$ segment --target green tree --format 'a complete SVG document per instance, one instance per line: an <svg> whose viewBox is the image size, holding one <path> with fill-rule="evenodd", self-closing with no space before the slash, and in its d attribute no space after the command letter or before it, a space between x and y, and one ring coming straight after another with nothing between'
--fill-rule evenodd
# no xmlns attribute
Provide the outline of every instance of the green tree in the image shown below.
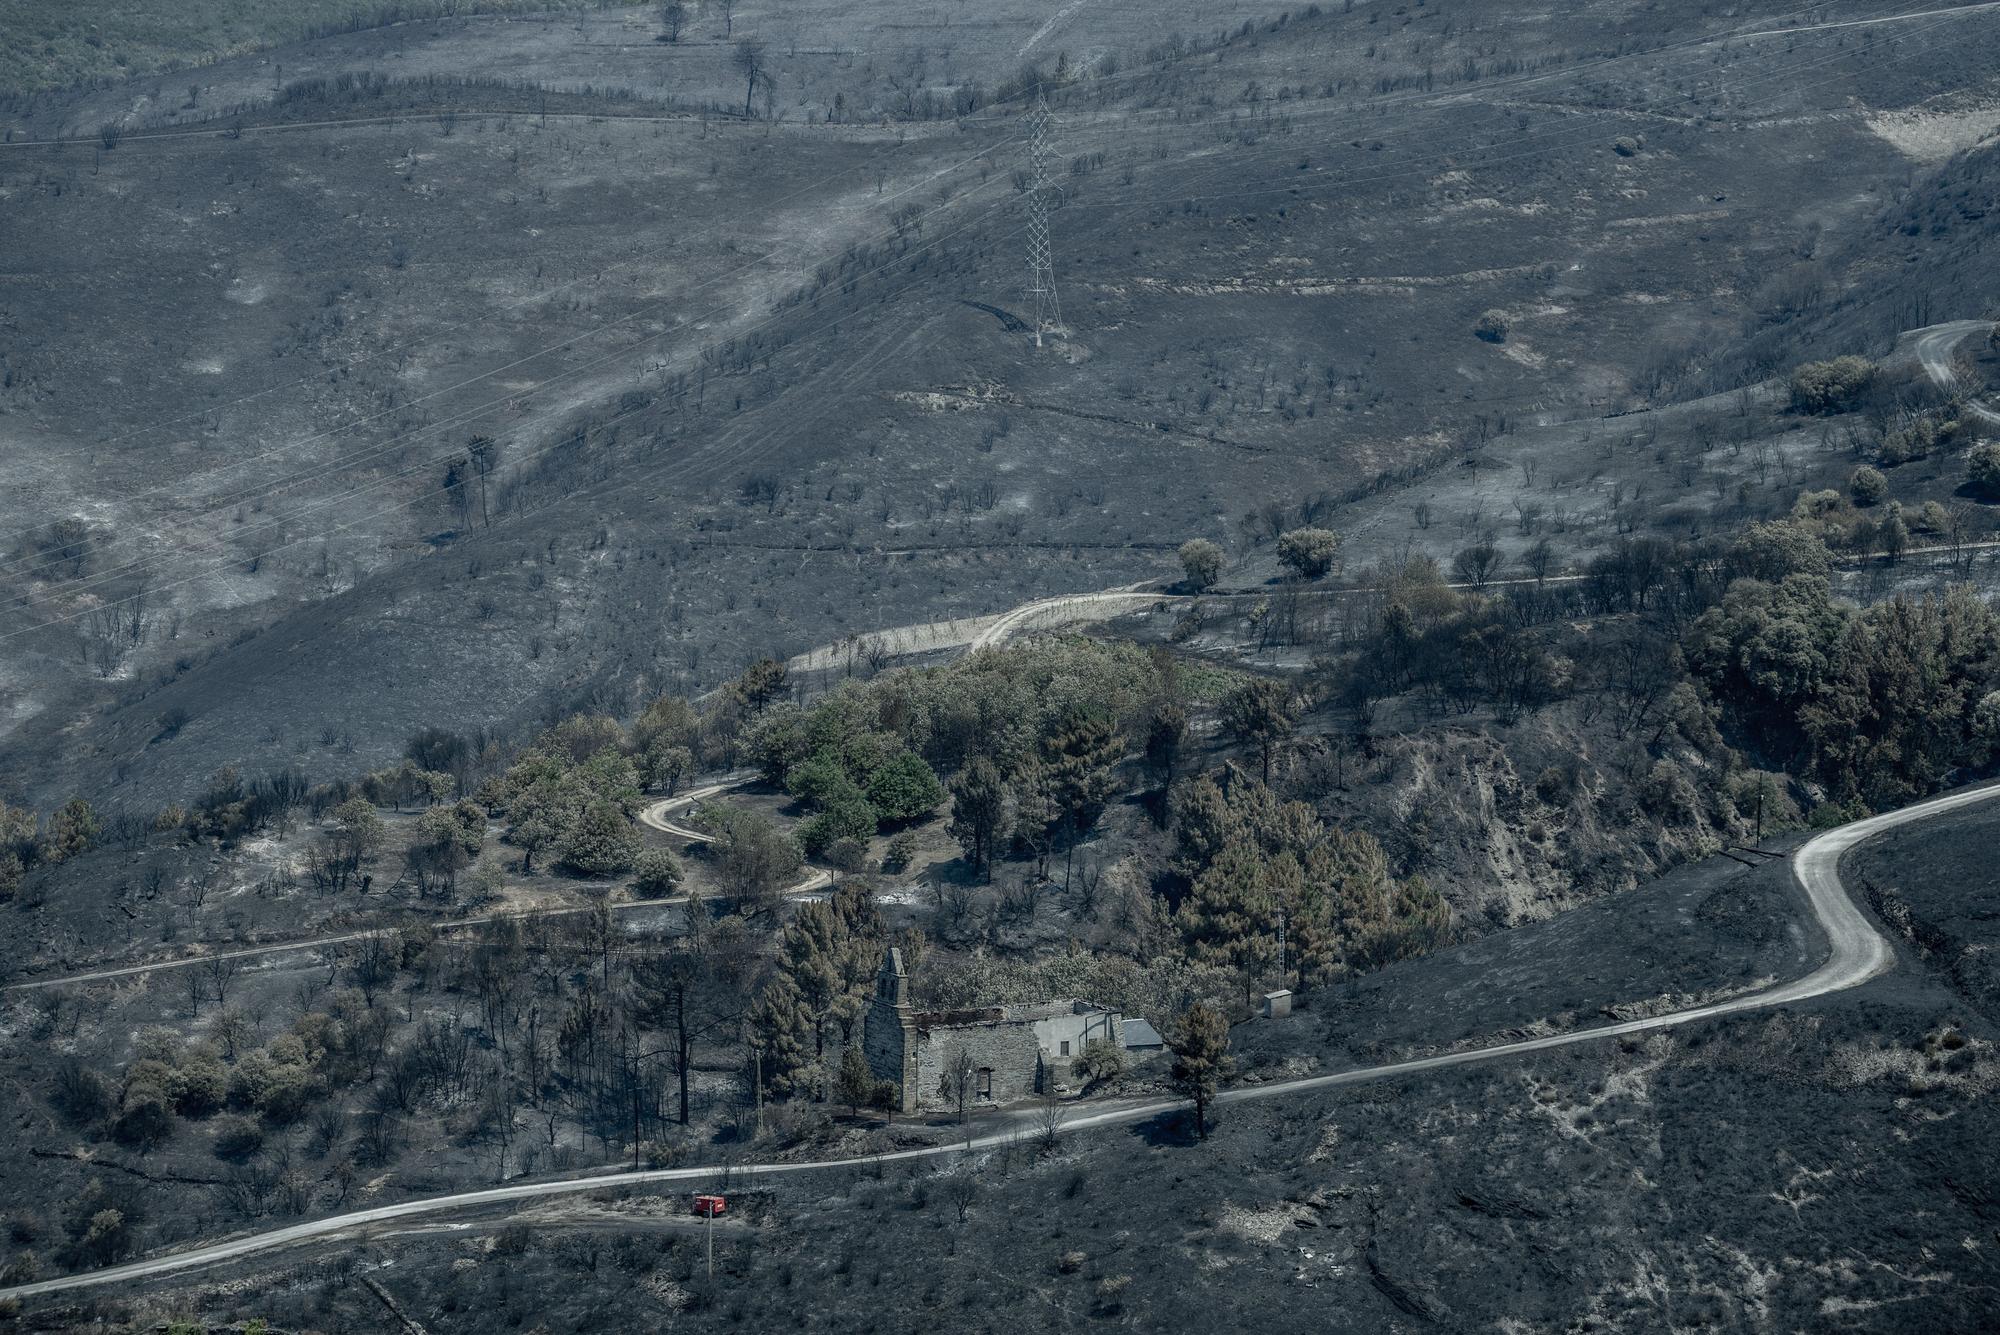
<svg viewBox="0 0 2000 1335"><path fill-rule="evenodd" d="M635 874L631 889L635 897L646 899L664 898L673 894L682 882L683 872L679 862L670 851L656 849L640 852L634 863Z"/></svg>
<svg viewBox="0 0 2000 1335"><path fill-rule="evenodd" d="M657 743L643 753L641 765L642 778L647 786L662 790L671 796L694 771L696 763L693 752L685 746Z"/></svg>
<svg viewBox="0 0 2000 1335"><path fill-rule="evenodd" d="M1252 678L1225 696L1221 711L1224 730L1239 743L1256 747L1260 757L1262 778L1268 784L1274 751L1291 733L1293 716L1290 692L1283 683L1263 678Z"/></svg>
<svg viewBox="0 0 2000 1335"><path fill-rule="evenodd" d="M865 843L876 831L878 823L877 812L868 801L855 797L838 800L804 822L798 830L799 845L809 856L820 857L840 841L849 840Z"/></svg>
<svg viewBox="0 0 2000 1335"><path fill-rule="evenodd" d="M577 765L604 751L619 752L625 741L624 733L615 720L604 714L576 714L567 717L535 739L533 749L561 759L566 764Z"/></svg>
<svg viewBox="0 0 2000 1335"><path fill-rule="evenodd" d="M1092 715L1079 713L1042 741L1042 763L1048 793L1055 806L1066 857L1065 885L1069 879L1069 866L1077 841L1098 819L1117 786L1113 768L1124 754L1123 740L1108 721Z"/></svg>
<svg viewBox="0 0 2000 1335"><path fill-rule="evenodd" d="M0 799L0 901L9 900L17 893L26 868L35 855L39 818L32 809L13 807Z"/></svg>
<svg viewBox="0 0 2000 1335"><path fill-rule="evenodd" d="M335 807L332 813L334 839L340 856L351 866L357 866L378 850L386 836L385 826L374 805L363 798L351 798Z"/></svg>
<svg viewBox="0 0 2000 1335"><path fill-rule="evenodd" d="M1298 578L1308 580L1321 578L1330 571L1341 545L1340 537L1331 531L1314 527L1306 527L1288 531L1279 538L1277 552L1279 561Z"/></svg>
<svg viewBox="0 0 2000 1335"><path fill-rule="evenodd" d="M686 700L677 696L662 696L650 703L633 725L630 749L636 753L643 754L660 745L693 748L698 742L701 731L701 717Z"/></svg>
<svg viewBox="0 0 2000 1335"><path fill-rule="evenodd" d="M1248 997L1256 982L1278 965L1280 958L1278 931L1283 909L1299 877L1299 868L1289 852L1272 861L1255 843L1237 843L1230 846L1196 879L1174 915L1192 956L1199 961L1226 965L1239 975Z"/></svg>
<svg viewBox="0 0 2000 1335"><path fill-rule="evenodd" d="M1182 544L1178 552L1187 585L1194 593L1201 593L1214 586L1218 580L1224 564L1224 553L1220 546L1209 540L1196 538Z"/></svg>
<svg viewBox="0 0 2000 1335"><path fill-rule="evenodd" d="M1087 1089L1119 1078L1126 1069L1125 1051L1117 1042L1107 1038L1094 1038L1087 1041L1082 1052L1073 1059L1071 1070L1073 1075L1085 1081Z"/></svg>
<svg viewBox="0 0 2000 1335"><path fill-rule="evenodd" d="M790 885L803 864L799 846L761 813L722 807L716 817L718 840L715 857L716 874L725 896L742 904L759 904Z"/></svg>
<svg viewBox="0 0 2000 1335"><path fill-rule="evenodd" d="M1875 506L1887 497L1889 490L1888 480L1880 471L1867 465L1861 465L1853 470L1848 479L1848 493L1854 504L1861 507Z"/></svg>
<svg viewBox="0 0 2000 1335"><path fill-rule="evenodd" d="M1229 1026L1222 1013L1205 1002L1195 1002L1170 1027L1166 1042L1174 1055L1171 1077L1174 1087L1194 1103L1198 1135L1205 1139L1208 1131L1207 1112L1222 1083L1233 1072L1234 1064L1229 1054Z"/></svg>
<svg viewBox="0 0 2000 1335"><path fill-rule="evenodd" d="M1976 446L1967 453L1967 477L1973 488L1987 499L2000 499L2000 442L1989 441Z"/></svg>
<svg viewBox="0 0 2000 1335"><path fill-rule="evenodd" d="M867 799L883 822L901 824L928 817L945 798L944 789L929 766L918 756L903 749L874 771L868 778L865 791Z"/></svg>
<svg viewBox="0 0 2000 1335"><path fill-rule="evenodd" d="M40 860L53 864L59 864L85 851L92 846L100 832L101 825L90 803L81 797L73 797L49 818L39 851Z"/></svg>
<svg viewBox="0 0 2000 1335"><path fill-rule="evenodd" d="M973 870L990 878L990 868L996 849L996 841L1005 820L1008 794L1005 783L993 762L982 756L975 759L952 780L949 787L953 800L950 833L960 844Z"/></svg>
<svg viewBox="0 0 2000 1335"><path fill-rule="evenodd" d="M859 1044L850 1043L844 1048L837 1073L835 1089L840 1101L849 1105L852 1114L858 1116L860 1106L871 1101L874 1094L874 1079Z"/></svg>
<svg viewBox="0 0 2000 1335"><path fill-rule="evenodd" d="M1796 574L1825 577L1831 569L1831 559L1824 543L1808 524L1795 520L1782 520L1754 525L1728 549L1727 561L1733 575L1774 583Z"/></svg>
<svg viewBox="0 0 2000 1335"><path fill-rule="evenodd" d="M119 1113L112 1125L112 1135L121 1143L147 1151L169 1138L174 1128L173 1116L163 1087L165 1082L143 1077L128 1083L122 1098ZM155 1066L159 1063L138 1063Z"/></svg>
<svg viewBox="0 0 2000 1335"><path fill-rule="evenodd" d="M1910 532L1899 502L1891 502L1888 511L1877 530L1876 546L1893 561L1899 561L1908 549L1910 538Z"/></svg>
<svg viewBox="0 0 2000 1335"><path fill-rule="evenodd" d="M880 964L879 926L867 901L845 887L830 901L805 902L779 935L773 976L763 989L753 1018L766 1054L765 1076L778 1094L803 1091L810 1072L821 1068L831 1027L838 1026L849 1040L875 969Z"/></svg>
<svg viewBox="0 0 2000 1335"><path fill-rule="evenodd" d="M1828 414L1846 411L1855 406L1877 378L1877 367L1866 359L1855 356L1843 356L1827 361L1803 364L1794 371L1790 387L1792 405L1799 413Z"/></svg>
<svg viewBox="0 0 2000 1335"><path fill-rule="evenodd" d="M563 835L561 846L562 863L586 877L622 874L632 868L640 853L640 838L624 811L614 802L599 797L588 802Z"/></svg>
<svg viewBox="0 0 2000 1335"><path fill-rule="evenodd" d="M580 809L581 792L565 771L519 791L509 803L507 840L523 850L522 872L531 875L536 854L559 844Z"/></svg>
<svg viewBox="0 0 2000 1335"><path fill-rule="evenodd" d="M784 689L787 679L787 670L784 664L772 658L766 658L755 662L727 687L727 696L742 714L748 715L757 713L774 700Z"/></svg>
<svg viewBox="0 0 2000 1335"><path fill-rule="evenodd" d="M914 859L918 848L915 831L905 830L897 834L891 839L882 861L882 871L892 875L900 874L907 870Z"/></svg>
<svg viewBox="0 0 2000 1335"><path fill-rule="evenodd" d="M1153 770L1161 788L1171 788L1180 755L1186 739L1188 724L1187 710L1178 700L1163 698L1153 701L1148 714L1145 754L1148 767Z"/></svg>

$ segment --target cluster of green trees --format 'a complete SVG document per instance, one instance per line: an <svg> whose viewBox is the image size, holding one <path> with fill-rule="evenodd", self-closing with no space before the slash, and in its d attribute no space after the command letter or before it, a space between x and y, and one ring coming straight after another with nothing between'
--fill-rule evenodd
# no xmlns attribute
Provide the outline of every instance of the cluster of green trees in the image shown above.
<svg viewBox="0 0 2000 1335"><path fill-rule="evenodd" d="M38 865L57 866L88 850L102 834L102 824L88 800L74 796L44 822L32 809L12 806L0 799L0 902L11 900L18 893L27 872Z"/></svg>
<svg viewBox="0 0 2000 1335"><path fill-rule="evenodd" d="M638 771L626 751L624 734L614 721L602 717L576 716L542 734L498 779L483 786L479 797L489 808L506 816L506 841L523 850L523 871L531 871L536 856L547 851L566 869L585 876L609 876L631 871L642 847L632 820L642 801Z"/></svg>
<svg viewBox="0 0 2000 1335"><path fill-rule="evenodd" d="M927 761L909 749L902 737L881 727L880 712L866 687L846 682L809 709L784 703L768 708L749 729L744 747L767 781L786 789L814 812L797 833L805 852L818 857L844 846L861 846L879 831L928 818L944 798L944 790ZM835 856L836 863L853 862L851 856Z"/></svg>
<svg viewBox="0 0 2000 1335"><path fill-rule="evenodd" d="M1139 905L1145 919L1137 927L1131 952L1089 949L1075 940L1060 953L1035 956L996 953L980 946L951 958L950 965L910 970L913 1001L923 1008L945 1010L1008 1003L1032 1004L1063 997L1087 998L1134 1016L1172 1016L1202 997L1229 997L1241 982L1225 965L1192 958L1183 948L1183 938L1162 901L1150 896ZM905 942L906 966L916 959Z"/></svg>
<svg viewBox="0 0 2000 1335"><path fill-rule="evenodd" d="M1128 737L1142 737L1163 781L1169 779L1186 724L1186 702L1198 694L1220 694L1228 679L1219 674L1182 672L1165 657L1129 646L1067 637L989 651L944 667L892 673L866 683L847 682L809 709L772 704L744 728L740 745L765 775L814 808L799 839L815 855L927 816L949 795L952 832L981 873L1010 851L1034 859L1040 875L1057 852L1067 853L1096 820L1117 788L1115 768L1129 750Z"/></svg>
<svg viewBox="0 0 2000 1335"><path fill-rule="evenodd" d="M1728 777L1749 757L1823 788L1830 809L1897 804L1995 761L2000 730L2000 617L1968 586L1859 608L1834 596L1829 542L1847 545L1855 525L1873 525L1840 492L1806 492L1785 519L1753 525L1732 540L1683 543L1631 538L1590 562L1584 581L1552 590L1523 585L1497 597L1456 592L1421 558L1378 577L1383 592L1367 632L1345 652L1321 661L1315 685L1366 726L1379 699L1409 693L1441 712L1489 703L1504 717L1538 705L1576 699L1587 720L1608 714L1619 732L1663 758L1670 748L1692 748ZM1687 805L1672 784L1640 785L1663 800L1650 809L1679 812ZM1948 522L1940 506L1910 513L1923 531ZM1720 807L1726 784L1698 795L1697 807ZM1892 501L1880 524L1902 528L1905 515Z"/></svg>
<svg viewBox="0 0 2000 1335"><path fill-rule="evenodd" d="M2000 738L2000 618L1968 585L1917 598L1899 594L1886 603L1860 610L1836 600L1824 576L1795 573L1778 581L1740 580L1730 586L1720 605L1701 615L1682 642L1688 666L1724 707L1729 730L1778 763L1820 783L1839 801L1856 799L1879 810L1944 784L1953 771L1990 764Z"/></svg>
<svg viewBox="0 0 2000 1335"><path fill-rule="evenodd" d="M804 861L798 842L761 812L721 804L705 807L700 822L715 838L713 868L722 896L744 912L761 914L773 907L773 896L794 883Z"/></svg>
<svg viewBox="0 0 2000 1335"><path fill-rule="evenodd" d="M1280 564L1291 578L1304 581L1319 580L1332 571L1341 546L1341 537L1336 533L1313 524L1278 532L1276 554ZM1214 586L1219 579L1225 562L1225 553L1220 546L1210 540L1197 538L1185 542L1178 550L1187 589L1199 594ZM1252 515L1252 523L1259 522L1260 516Z"/></svg>
<svg viewBox="0 0 2000 1335"><path fill-rule="evenodd" d="M1803 413L1826 414L1847 411L1857 406L1877 381L1880 368L1865 358L1850 355L1802 365L1795 370L1789 387L1793 409Z"/></svg>
<svg viewBox="0 0 2000 1335"><path fill-rule="evenodd" d="M1187 884L1173 917L1192 959L1227 967L1239 980L1246 997L1272 979L1303 988L1435 950L1450 940L1450 915L1441 898L1419 877L1397 880L1379 843L1367 833L1328 827L1306 803L1282 801L1261 781L1227 770L1222 783L1205 775L1178 784L1173 800L1178 869Z"/></svg>
<svg viewBox="0 0 2000 1335"><path fill-rule="evenodd" d="M883 923L872 899L872 885L857 877L844 882L829 900L803 903L778 935L771 975L759 991L750 1012L752 1033L761 1055L761 1072L767 1092L777 1096L805 1095L822 1098L828 1094L839 1071L829 1060L833 1043L859 1054L861 1018L888 943ZM921 933L908 932L900 939L907 968L914 969L925 953ZM857 1092L843 1088L843 1098Z"/></svg>
<svg viewBox="0 0 2000 1335"><path fill-rule="evenodd" d="M388 1012L375 1008L358 989L335 992L324 1009L306 1011L286 1030L260 1046L252 1042L258 1022L239 1007L220 1010L207 1038L190 1042L167 1028L151 1028L139 1034L133 1060L115 1087L77 1061L66 1062L57 1074L57 1108L78 1125L100 1124L118 1142L145 1152L175 1135L180 1119L200 1120L228 1110L261 1118L274 1126L290 1126L324 1107L331 1092L374 1078L385 1062L391 1022ZM215 1150L223 1157L243 1157L261 1144L261 1130L254 1121L222 1127Z"/></svg>

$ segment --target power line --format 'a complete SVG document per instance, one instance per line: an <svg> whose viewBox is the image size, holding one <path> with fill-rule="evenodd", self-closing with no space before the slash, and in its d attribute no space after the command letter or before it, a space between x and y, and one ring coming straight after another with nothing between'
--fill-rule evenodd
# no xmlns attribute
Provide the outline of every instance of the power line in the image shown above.
<svg viewBox="0 0 2000 1335"><path fill-rule="evenodd" d="M406 475L417 468L425 465L419 464L398 471L376 481L357 488L343 495L330 498L313 506L308 507L308 511L316 509L323 509L332 504L367 491L373 490L383 485L397 477ZM1100 208L1129 208L1142 205L1150 201L1128 198L1121 200L1109 200L1092 207ZM139 560L114 572L108 572L112 575L127 574L165 563L162 561ZM625 349L618 349L595 361L584 366L558 375L555 379L563 379L587 369L591 366L610 360ZM1004 146L1005 145L994 145L993 147L975 154L952 167L935 174L931 179L936 179L936 175L943 175L967 162L973 161L996 148ZM1850 52L1838 52L1822 57L1816 61L1808 62L1807 67L1817 64L1824 64L1856 53ZM287 542L282 541L275 547L270 550L274 552L297 546L304 542L312 540L312 534L306 537L295 541ZM1051 158L1050 154L1044 153L1042 157L1041 169L1038 173L1037 179L1040 184L1047 185L1046 167ZM1406 174L1409 168L1402 172L1389 172L1373 178L1367 177L1355 178L1351 177L1342 184L1352 184L1355 180L1378 179L1391 176ZM417 497L399 504L389 506L386 510L376 512L378 515L405 508L409 505L416 503ZM1796 72L1796 66L1793 71L1789 71L1785 74L1774 75L1767 79L1758 79L1747 81L1753 85L1759 83L1771 82L1786 77L1791 73ZM1547 137L1557 140L1567 140L1577 137L1573 130L1566 130ZM335 526L316 536L324 537L328 533L342 531L352 527L352 524L340 524ZM630 347L649 342L663 336L663 334L655 334L637 339L634 344L625 345ZM61 616L54 618L50 621L41 623L43 625L53 624L56 622L72 620L82 612L68 616ZM11 639L16 634L39 628L35 626L29 626L0 637L0 639ZM530 451L527 457L532 457L545 453L547 449L552 448L552 444L536 450ZM1052 269L1051 265L1048 275L1050 297L1054 296ZM91 586L99 585L105 582L105 575L100 575L93 578ZM1243 191L1239 183L1238 190L1231 192L1239 196L1246 193L1256 193ZM1165 200L1156 202L1171 202L1176 199L1185 198L1185 196L1173 196ZM1051 321L1052 327L1059 327L1059 312L1055 321ZM278 521L273 520L262 527L272 527L277 525ZM1543 136L1522 136L1523 140L1532 140ZM713 446L709 449L700 452L708 455L713 453ZM212 569L219 569L228 563L223 561ZM770 322L769 319L758 323L755 327L759 327ZM670 400L682 397L678 394L668 396ZM174 584L183 584L189 582L188 580L178 580ZM299 516L295 514L285 518L296 520ZM1045 101L1038 110L1046 111ZM919 249L929 249L934 242ZM974 220L969 220L965 226L969 227ZM1608 109L1598 114L1610 114ZM1038 320L1038 333L1042 331ZM1929 27L1941 26L1941 24L1933 24ZM940 205L938 211L947 206ZM1049 186L1049 190L1053 190L1054 186ZM962 226L959 231L966 230ZM628 414L620 414L621 418ZM1046 145L1046 136L1043 141ZM977 194L977 189L972 193ZM776 318L775 314L770 318ZM614 421L619 419L614 417Z"/></svg>
<svg viewBox="0 0 2000 1335"><path fill-rule="evenodd" d="M1053 336L1061 331L1061 314L1055 278L1049 224L1052 196L1055 190L1048 173L1054 157L1053 117L1045 96L1038 94L1036 106L1030 118L1028 135L1031 184L1028 193L1027 255L1029 268L1028 297L1036 347L1042 348L1045 334Z"/></svg>

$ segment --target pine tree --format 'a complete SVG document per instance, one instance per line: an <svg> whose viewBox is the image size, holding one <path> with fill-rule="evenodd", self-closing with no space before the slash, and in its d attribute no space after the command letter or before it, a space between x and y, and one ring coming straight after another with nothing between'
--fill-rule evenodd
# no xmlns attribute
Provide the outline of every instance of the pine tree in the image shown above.
<svg viewBox="0 0 2000 1335"><path fill-rule="evenodd" d="M1195 881L1175 916L1192 956L1199 961L1226 965L1239 973L1248 994L1257 979L1278 963L1279 953L1277 930L1282 902L1272 884L1272 867L1259 848L1239 843L1224 851ZM1298 879L1296 862L1290 864L1292 880Z"/></svg>
<svg viewBox="0 0 2000 1335"><path fill-rule="evenodd" d="M614 802L596 798L586 805L563 835L561 846L564 865L584 875L595 876L620 874L631 869L640 851L640 838L624 812Z"/></svg>
<svg viewBox="0 0 2000 1335"><path fill-rule="evenodd" d="M850 1042L843 1052L836 1079L836 1091L841 1102L849 1103L852 1114L858 1116L860 1106L871 1100L874 1094L874 1083L872 1075L859 1045Z"/></svg>
<svg viewBox="0 0 2000 1335"><path fill-rule="evenodd" d="M953 812L949 833L959 842L974 871L989 876L997 837L1006 816L1007 789L996 766L984 756L975 759L952 780Z"/></svg>
<svg viewBox="0 0 2000 1335"><path fill-rule="evenodd" d="M1263 782L1269 783L1272 757L1276 748L1292 731L1292 708L1287 688L1281 683L1260 678L1247 682L1224 699L1221 718L1225 731L1240 742L1257 747L1260 757Z"/></svg>
<svg viewBox="0 0 2000 1335"><path fill-rule="evenodd" d="M1168 1044L1175 1057L1171 1070L1171 1078L1176 1089L1192 1100L1195 1106L1198 1136L1205 1139L1207 1132L1206 1114L1222 1083L1233 1070L1233 1060L1228 1054L1229 1033L1227 1020L1219 1011L1204 1002L1195 1002L1170 1028Z"/></svg>
<svg viewBox="0 0 2000 1335"><path fill-rule="evenodd" d="M762 1074L767 1092L775 1096L787 1096L804 1087L802 1074L814 1059L811 1022L802 999L789 977L780 972L760 990L750 1012L751 1029L762 1052Z"/></svg>

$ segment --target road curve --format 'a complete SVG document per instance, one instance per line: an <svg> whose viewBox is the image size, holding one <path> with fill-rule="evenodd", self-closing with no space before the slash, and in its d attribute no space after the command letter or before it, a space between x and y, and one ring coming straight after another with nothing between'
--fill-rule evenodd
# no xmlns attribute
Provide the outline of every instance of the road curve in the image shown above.
<svg viewBox="0 0 2000 1335"><path fill-rule="evenodd" d="M1793 873L1830 944L1826 961L1802 978L1752 994L1682 1011L1544 1037L1223 1092L1217 1102L1231 1104L1311 1092L1580 1044L1802 1001L1857 986L1893 967L1893 950L1849 896L1837 873L1840 856L1857 844L1895 828L1948 813L2000 796L2000 785L1988 785L1869 818L1817 835L1794 853ZM180 1272L256 1255L304 1242L331 1239L388 1222L458 1210L541 1199L618 1187L708 1182L726 1170L732 1179L758 1178L949 1156L999 1147L1018 1141L1029 1129L1018 1118L1010 1128L948 1144L847 1159L615 1172L591 1178L518 1184L388 1205L311 1221L111 1267L0 1290L0 1301L29 1298ZM1122 1103L1069 1118L1060 1130L1066 1133L1135 1122L1185 1108L1184 1100L1148 1100Z"/></svg>
<svg viewBox="0 0 2000 1335"><path fill-rule="evenodd" d="M1984 333L1994 327L1990 322L1978 320L1963 320L1929 327L1915 332L1914 349L1925 372L1940 389L1950 393L1958 388L1958 377L1951 365L1951 357L1958 344L1975 333ZM2000 426L2000 412L1987 407L1975 399L1967 398L1964 403L1966 410L1989 425Z"/></svg>
<svg viewBox="0 0 2000 1335"><path fill-rule="evenodd" d="M638 817L641 824L676 838L695 843L714 843L715 836L675 823L669 815L706 798L743 787L754 781L755 776L738 774L651 804L640 811ZM832 887L832 875L826 870L812 870L783 893L791 901L809 898ZM678 896L668 901L643 901L648 903L685 902L687 896Z"/></svg>

